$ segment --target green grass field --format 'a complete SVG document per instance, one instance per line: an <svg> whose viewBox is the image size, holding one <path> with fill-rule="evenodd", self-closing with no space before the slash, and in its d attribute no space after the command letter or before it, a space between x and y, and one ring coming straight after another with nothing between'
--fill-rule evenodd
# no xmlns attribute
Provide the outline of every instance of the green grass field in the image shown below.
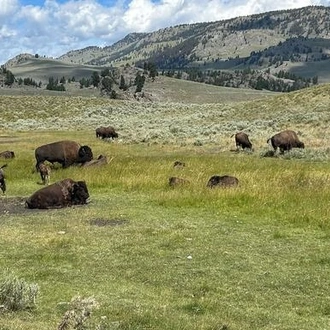
<svg viewBox="0 0 330 330"><path fill-rule="evenodd" d="M71 139L91 146L95 156L102 154L108 156L109 164L99 168L84 168L52 169L51 182L69 177L75 180L85 180L91 197L88 205L63 209L40 211L24 210L22 205L13 213L0 212L0 281L9 271L30 283L38 283L39 291L35 309L12 312L0 310L0 329L59 329L73 298L93 299L98 305L82 324L68 325L65 329L178 329L232 330L251 329L330 329L330 290L329 147L327 140L329 116L329 86L325 85L314 89L249 102L193 104L163 103L144 104L92 98L1 96L0 150L14 150L17 158L0 161L9 165L6 169L8 192L0 201L5 203L17 198L25 198L41 187L37 182L41 180L34 171L34 149L41 144L64 139ZM298 130L307 148L277 157L260 157L269 148L266 143L268 137L285 127ZM240 186L232 189L210 189L206 187L208 179L215 174L237 176ZM249 133L255 149L254 153L229 151L235 147L232 136L239 129ZM121 137L113 142L97 140L93 132L97 124L115 124ZM172 188L167 185L169 176L177 176L190 180L188 185ZM183 169L172 168L176 159L187 163Z"/></svg>

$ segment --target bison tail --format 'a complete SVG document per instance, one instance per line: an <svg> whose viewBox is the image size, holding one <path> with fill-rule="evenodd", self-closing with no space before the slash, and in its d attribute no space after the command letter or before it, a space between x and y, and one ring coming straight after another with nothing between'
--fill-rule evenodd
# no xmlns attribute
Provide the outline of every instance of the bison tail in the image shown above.
<svg viewBox="0 0 330 330"><path fill-rule="evenodd" d="M272 140L271 139L270 137L267 141L267 144L270 144L268 143Z"/></svg>

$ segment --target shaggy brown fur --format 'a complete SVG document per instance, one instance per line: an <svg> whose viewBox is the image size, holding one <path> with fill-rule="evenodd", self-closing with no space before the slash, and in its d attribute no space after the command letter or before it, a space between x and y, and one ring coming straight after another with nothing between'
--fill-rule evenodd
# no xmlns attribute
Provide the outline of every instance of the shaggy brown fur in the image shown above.
<svg viewBox="0 0 330 330"><path fill-rule="evenodd" d="M53 164L53 163L57 162L61 164L63 168L69 167L74 164L80 164L84 163L93 159L93 154L91 148L87 146L82 146L74 141L60 141L40 146L35 150L36 166L37 171L40 163L47 161Z"/></svg>
<svg viewBox="0 0 330 330"><path fill-rule="evenodd" d="M292 149L293 148L303 148L305 147L304 143L300 141L295 131L290 130L286 130L276 134L267 140L267 143L271 142L272 148L273 146L275 153L278 147L280 149L280 153L283 155L284 151L288 151Z"/></svg>
<svg viewBox="0 0 330 330"><path fill-rule="evenodd" d="M7 167L7 164L6 164L0 167L0 188L2 191L4 195L6 191L6 186L5 175L3 169L3 168Z"/></svg>
<svg viewBox="0 0 330 330"><path fill-rule="evenodd" d="M76 205L86 204L89 197L88 190L85 181L73 181L72 179L68 178L45 187L37 191L31 196L26 200L26 207L32 209L41 209L60 208L69 206Z"/></svg>
<svg viewBox="0 0 330 330"><path fill-rule="evenodd" d="M42 182L44 185L48 185L49 184L51 171L50 167L44 163L40 163L38 166L38 168Z"/></svg>
<svg viewBox="0 0 330 330"><path fill-rule="evenodd" d="M234 187L238 185L239 181L236 177L226 175L222 176L215 175L210 178L207 184L207 187L213 188L216 187Z"/></svg>

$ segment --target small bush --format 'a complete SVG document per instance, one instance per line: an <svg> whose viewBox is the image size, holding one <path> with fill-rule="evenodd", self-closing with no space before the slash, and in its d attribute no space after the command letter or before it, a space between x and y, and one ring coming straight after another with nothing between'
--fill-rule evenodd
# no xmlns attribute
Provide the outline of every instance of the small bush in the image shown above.
<svg viewBox="0 0 330 330"><path fill-rule="evenodd" d="M24 280L19 278L12 274L7 274L4 278L0 283L0 302L1 308L5 311L13 311L24 310L34 308L36 304L36 300L39 290L38 285L33 283L29 284Z"/></svg>
<svg viewBox="0 0 330 330"><path fill-rule="evenodd" d="M59 330L74 329L86 329L86 323L91 315L93 309L98 307L97 301L92 297L84 298L77 296L71 300L69 308L65 313L57 329Z"/></svg>

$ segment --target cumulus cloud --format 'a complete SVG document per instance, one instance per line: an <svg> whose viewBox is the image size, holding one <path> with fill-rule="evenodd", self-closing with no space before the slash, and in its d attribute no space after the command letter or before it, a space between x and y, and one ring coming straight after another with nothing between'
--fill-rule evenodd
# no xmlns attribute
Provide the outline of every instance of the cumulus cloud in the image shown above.
<svg viewBox="0 0 330 330"><path fill-rule="evenodd" d="M21 53L28 53L57 57L71 50L92 46L99 46L110 45L132 32L151 32L165 27L188 23L214 21L275 10L298 8L311 5L330 5L330 0L296 0L288 1L280 0L276 1L268 0L130 0L117 0L116 2L108 0L46 0L41 6L38 0L1 0L0 13L0 40L2 51L0 55L0 63L4 63L11 58Z"/></svg>

